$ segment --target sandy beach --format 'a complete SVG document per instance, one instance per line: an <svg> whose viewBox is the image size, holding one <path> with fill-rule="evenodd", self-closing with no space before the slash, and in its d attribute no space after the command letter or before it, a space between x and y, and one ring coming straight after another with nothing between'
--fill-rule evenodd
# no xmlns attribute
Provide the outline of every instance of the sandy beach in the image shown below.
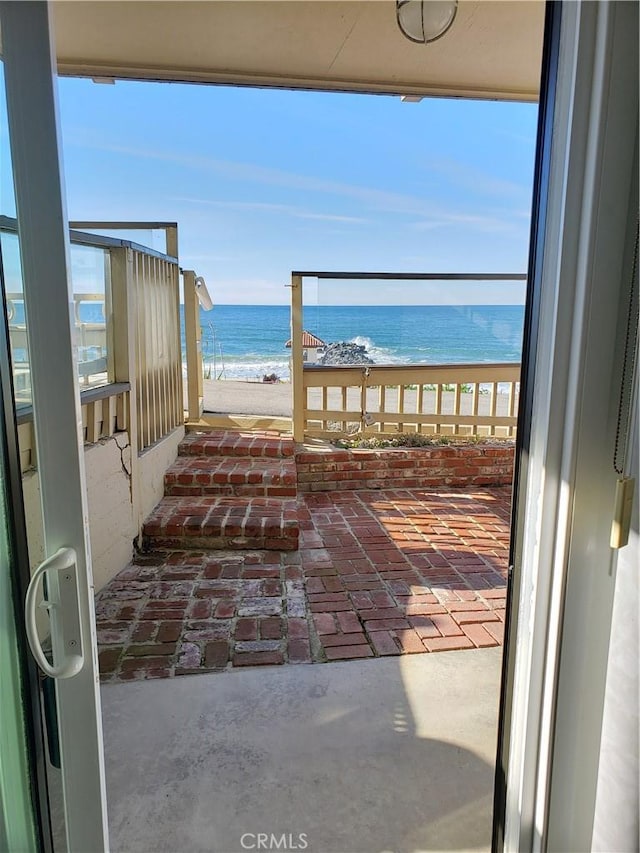
<svg viewBox="0 0 640 853"><path fill-rule="evenodd" d="M291 417L291 383L281 383L271 384L254 381L232 380L204 380L203 382L204 403L203 408L205 413L248 415L266 415L284 417Z"/></svg>

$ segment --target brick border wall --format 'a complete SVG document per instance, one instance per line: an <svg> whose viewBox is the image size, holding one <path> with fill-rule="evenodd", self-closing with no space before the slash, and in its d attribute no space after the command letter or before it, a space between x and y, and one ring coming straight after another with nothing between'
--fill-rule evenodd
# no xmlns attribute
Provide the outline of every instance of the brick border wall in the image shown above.
<svg viewBox="0 0 640 853"><path fill-rule="evenodd" d="M315 451L301 450L296 453L299 492L394 488L412 488L448 486L493 485L510 485L513 477L514 442L505 443L415 448L387 448L376 450L324 450Z"/></svg>

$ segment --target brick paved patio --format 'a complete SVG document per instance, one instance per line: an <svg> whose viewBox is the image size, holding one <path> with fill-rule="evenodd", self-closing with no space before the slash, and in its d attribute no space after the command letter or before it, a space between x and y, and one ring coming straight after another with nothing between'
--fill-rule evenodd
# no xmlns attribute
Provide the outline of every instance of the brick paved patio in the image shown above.
<svg viewBox="0 0 640 853"><path fill-rule="evenodd" d="M300 551L219 551L155 550L121 572L95 598L101 675L104 680L127 680L223 670L230 667L291 663L318 663L335 660L495 646L502 643L508 547L510 487L454 489L409 489L305 494L299 497Z"/></svg>

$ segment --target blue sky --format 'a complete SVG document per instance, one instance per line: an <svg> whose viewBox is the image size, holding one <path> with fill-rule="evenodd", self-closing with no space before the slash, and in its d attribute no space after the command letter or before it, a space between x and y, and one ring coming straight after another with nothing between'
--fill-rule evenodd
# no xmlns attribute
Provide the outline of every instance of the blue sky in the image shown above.
<svg viewBox="0 0 640 853"><path fill-rule="evenodd" d="M526 270L537 110L536 105L429 99L416 104L402 103L398 97L123 82L110 86L74 79L60 79L59 87L68 206L70 219L175 220L179 223L180 264L204 275L217 303L288 303L289 292L285 287L292 269L513 272ZM404 298L440 302L521 302L524 288L510 285L450 289L420 286L403 289ZM342 286L323 288L326 301L374 301ZM376 301L399 302L399 287L376 287Z"/></svg>

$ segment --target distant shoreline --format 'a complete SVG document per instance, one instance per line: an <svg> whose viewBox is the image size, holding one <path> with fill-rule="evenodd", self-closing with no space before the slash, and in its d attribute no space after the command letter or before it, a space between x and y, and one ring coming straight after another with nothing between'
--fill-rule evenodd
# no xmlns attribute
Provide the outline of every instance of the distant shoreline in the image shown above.
<svg viewBox="0 0 640 853"><path fill-rule="evenodd" d="M499 363L520 361L524 318L522 306L437 305L423 306L343 306L315 305L305 307L303 327L328 344L342 342L365 347L367 356L377 365L387 365ZM206 376L217 379L261 380L264 375L276 374L280 379L289 379L290 351L284 346L291 336L289 306L216 305L213 310L201 314L202 337L201 346ZM187 356L182 335L183 359Z"/></svg>

